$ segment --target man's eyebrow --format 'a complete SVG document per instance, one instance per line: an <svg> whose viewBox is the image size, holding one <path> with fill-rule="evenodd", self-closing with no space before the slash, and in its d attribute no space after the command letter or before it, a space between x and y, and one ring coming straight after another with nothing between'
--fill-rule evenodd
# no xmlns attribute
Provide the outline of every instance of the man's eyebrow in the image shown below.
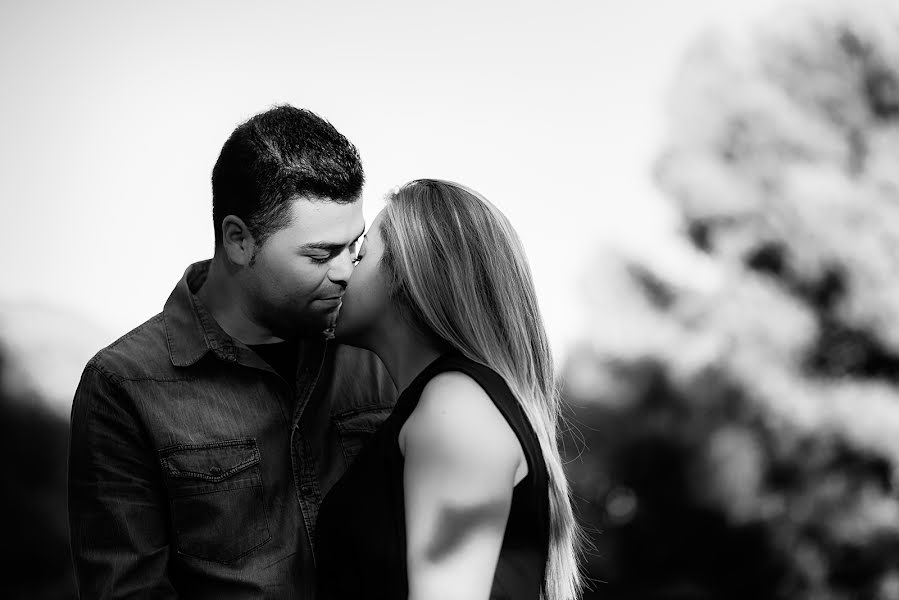
<svg viewBox="0 0 899 600"><path fill-rule="evenodd" d="M340 250L357 240L364 234L365 229L363 225L363 229L357 234L349 244L333 242L315 242L304 244L299 246L299 250L304 251L320 250L325 251L332 252Z"/></svg>
<svg viewBox="0 0 899 600"><path fill-rule="evenodd" d="M346 245L340 243L318 242L309 243L299 246L299 250L320 250L331 251L338 250L344 247Z"/></svg>

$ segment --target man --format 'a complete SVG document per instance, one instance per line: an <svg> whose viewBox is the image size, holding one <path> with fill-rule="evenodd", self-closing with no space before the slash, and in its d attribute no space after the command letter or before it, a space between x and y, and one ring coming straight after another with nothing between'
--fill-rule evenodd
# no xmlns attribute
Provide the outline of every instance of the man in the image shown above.
<svg viewBox="0 0 899 600"><path fill-rule="evenodd" d="M314 530L319 503L371 433L390 412L397 392L374 354L326 341L352 270L364 225L360 195L364 177L357 150L333 126L307 111L283 105L256 116L238 127L226 142L213 171L213 212L216 245L213 260L191 265L170 296L162 312L100 352L87 364L74 398L69 466L69 518L80 597L312 598L314 593Z"/></svg>

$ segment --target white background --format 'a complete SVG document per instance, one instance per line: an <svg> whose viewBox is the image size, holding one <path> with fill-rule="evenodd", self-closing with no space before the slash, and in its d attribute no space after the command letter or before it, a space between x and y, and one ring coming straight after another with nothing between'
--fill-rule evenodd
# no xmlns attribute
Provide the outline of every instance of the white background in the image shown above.
<svg viewBox="0 0 899 600"><path fill-rule="evenodd" d="M189 263L212 256L209 176L222 143L240 121L279 102L308 107L328 119L359 148L368 177L363 199L369 223L390 187L416 177L448 178L479 190L506 212L525 241L553 345L560 354L576 332L583 309L578 284L601 240L659 257L672 252L675 222L651 183L652 162L664 143L665 93L687 44L708 27L742 23L778 3L774 1L663 0L516 2L356 2L108 1L19 1L0 7L0 194L4 226L0 241L3 277L0 297L7 305L52 306L94 322L113 339L157 312Z"/></svg>

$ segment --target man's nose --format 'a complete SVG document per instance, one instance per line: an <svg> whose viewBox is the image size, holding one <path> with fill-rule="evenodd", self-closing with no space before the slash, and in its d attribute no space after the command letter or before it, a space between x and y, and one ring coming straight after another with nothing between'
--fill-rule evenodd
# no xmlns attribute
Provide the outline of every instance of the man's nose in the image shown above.
<svg viewBox="0 0 899 600"><path fill-rule="evenodd" d="M328 274L329 279L335 283L346 284L351 276L354 266L352 253L350 249L346 249L332 260Z"/></svg>

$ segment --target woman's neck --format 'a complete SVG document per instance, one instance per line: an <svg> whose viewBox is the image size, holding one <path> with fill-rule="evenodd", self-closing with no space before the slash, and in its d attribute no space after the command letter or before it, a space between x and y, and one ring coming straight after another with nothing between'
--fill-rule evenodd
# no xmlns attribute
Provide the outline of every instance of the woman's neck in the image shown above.
<svg viewBox="0 0 899 600"><path fill-rule="evenodd" d="M396 322L391 326L383 329L381 334L369 344L369 349L378 355L391 377L398 392L405 390L418 374L432 362L447 350L429 337L423 335L404 321Z"/></svg>

